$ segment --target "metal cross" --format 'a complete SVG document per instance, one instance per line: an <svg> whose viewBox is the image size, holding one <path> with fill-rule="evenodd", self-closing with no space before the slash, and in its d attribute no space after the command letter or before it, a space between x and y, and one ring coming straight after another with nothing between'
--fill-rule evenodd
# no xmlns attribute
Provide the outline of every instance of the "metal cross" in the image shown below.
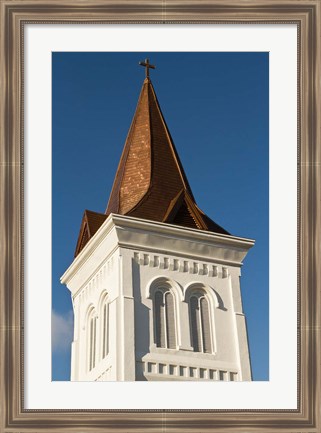
<svg viewBox="0 0 321 433"><path fill-rule="evenodd" d="M145 58L145 62L139 62L139 65L143 66L147 69L145 69L146 74L146 78L149 78L149 70L150 68L153 69L157 68L155 66L150 64L149 61L148 57L146 60Z"/></svg>

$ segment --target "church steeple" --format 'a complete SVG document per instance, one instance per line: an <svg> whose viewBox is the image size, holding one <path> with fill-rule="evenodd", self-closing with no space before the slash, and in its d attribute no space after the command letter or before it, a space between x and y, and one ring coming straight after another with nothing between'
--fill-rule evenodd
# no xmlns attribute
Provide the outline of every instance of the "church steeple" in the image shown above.
<svg viewBox="0 0 321 433"><path fill-rule="evenodd" d="M107 207L106 214L115 213L202 229L226 234L227 232L211 220L197 206L191 188L189 184L161 110L148 72L151 67L156 68L147 60L140 63L146 67L146 77L142 87L134 117L127 137Z"/></svg>
<svg viewBox="0 0 321 433"><path fill-rule="evenodd" d="M139 63L146 68L146 77L143 83L135 113L133 118L118 167L105 214L107 216L112 213L157 221L224 234L229 233L213 221L198 208L163 115L149 76L149 68L156 69L147 60ZM83 238L78 240L76 255L82 249L84 242ZM88 212L84 217L81 233L84 234L84 223L89 224ZM101 220L106 219L102 216Z"/></svg>
<svg viewBox="0 0 321 433"><path fill-rule="evenodd" d="M137 213L139 208L144 207L139 213L147 212L146 218L150 218L156 212L153 219L162 219L165 214L169 204L168 199L172 200L181 189L185 189L192 193L182 166L172 141L158 102L154 89L149 77L147 76L144 81L138 101L137 106L127 138L116 174L106 213L118 213L122 214ZM155 209L148 210L153 203Z"/></svg>
<svg viewBox="0 0 321 433"><path fill-rule="evenodd" d="M101 214L85 210L75 254L76 258L60 279L71 291L74 315L74 339L72 345L71 380L78 381L212 380L237 381L251 381L251 371L245 320L242 308L240 285L240 272L243 260L255 241L231 236L198 208L159 105L149 74L153 67L147 59L142 64L146 69L146 75L116 174L106 212Z"/></svg>

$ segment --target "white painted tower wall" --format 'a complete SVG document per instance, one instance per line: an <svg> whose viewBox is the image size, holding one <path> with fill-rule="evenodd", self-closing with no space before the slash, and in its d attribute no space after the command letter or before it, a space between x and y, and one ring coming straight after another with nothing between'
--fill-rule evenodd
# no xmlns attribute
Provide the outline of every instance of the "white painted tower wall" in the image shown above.
<svg viewBox="0 0 321 433"><path fill-rule="evenodd" d="M249 248L255 244L252 240L123 216L111 214L98 231L74 260L60 280L71 290L74 313L74 335L72 350L71 381L193 380L251 381L251 373L245 317L242 308L240 285L241 266ZM153 297L157 287L170 287L174 296L177 345L176 349L156 347L154 326ZM207 297L209 304L212 353L194 352L191 339L188 297L194 290L201 290ZM106 321L105 302L108 306L108 336L103 328ZM95 344L89 339L95 325ZM103 342L107 337L108 343L107 350Z"/></svg>

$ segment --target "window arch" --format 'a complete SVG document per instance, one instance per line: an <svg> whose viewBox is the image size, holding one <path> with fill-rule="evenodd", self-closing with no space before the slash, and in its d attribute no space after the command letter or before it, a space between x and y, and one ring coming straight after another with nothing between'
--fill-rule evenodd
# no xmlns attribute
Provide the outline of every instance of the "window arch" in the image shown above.
<svg viewBox="0 0 321 433"><path fill-rule="evenodd" d="M175 306L175 300L174 296L172 292L169 288L163 287L165 288L157 288L154 293L154 334L156 346L161 348L176 349L177 347L176 315Z"/></svg>
<svg viewBox="0 0 321 433"><path fill-rule="evenodd" d="M212 337L211 326L211 317L209 300L204 292L196 292L191 294L189 301L190 322L191 338L191 344L193 348L194 352L212 353L213 351Z"/></svg>

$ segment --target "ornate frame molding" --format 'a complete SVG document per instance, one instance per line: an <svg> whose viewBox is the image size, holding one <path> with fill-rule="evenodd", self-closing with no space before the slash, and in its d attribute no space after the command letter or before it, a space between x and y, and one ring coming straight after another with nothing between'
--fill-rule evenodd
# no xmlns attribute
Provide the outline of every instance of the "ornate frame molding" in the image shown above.
<svg viewBox="0 0 321 433"><path fill-rule="evenodd" d="M149 431L158 432L228 432L285 432L316 433L321 431L320 410L320 381L321 365L320 332L321 302L320 280L321 272L320 261L321 226L320 222L321 114L321 87L320 83L321 69L321 25L320 0L254 0L250 2L239 0L229 0L225 3L218 0L85 0L1 0L0 101L0 206L1 216L0 235L1 245L0 268L0 432L33 431L62 432L74 431L119 432ZM299 381L298 406L296 410L108 410L24 410L24 365L23 342L24 335L23 312L24 293L23 284L23 154L24 150L23 61L23 49L24 27L26 23L44 24L99 23L152 23L159 24L228 23L232 24L253 23L296 24L299 30L298 49L299 57L298 72L299 192L299 256L298 265L300 314L298 326L299 347L298 376Z"/></svg>

